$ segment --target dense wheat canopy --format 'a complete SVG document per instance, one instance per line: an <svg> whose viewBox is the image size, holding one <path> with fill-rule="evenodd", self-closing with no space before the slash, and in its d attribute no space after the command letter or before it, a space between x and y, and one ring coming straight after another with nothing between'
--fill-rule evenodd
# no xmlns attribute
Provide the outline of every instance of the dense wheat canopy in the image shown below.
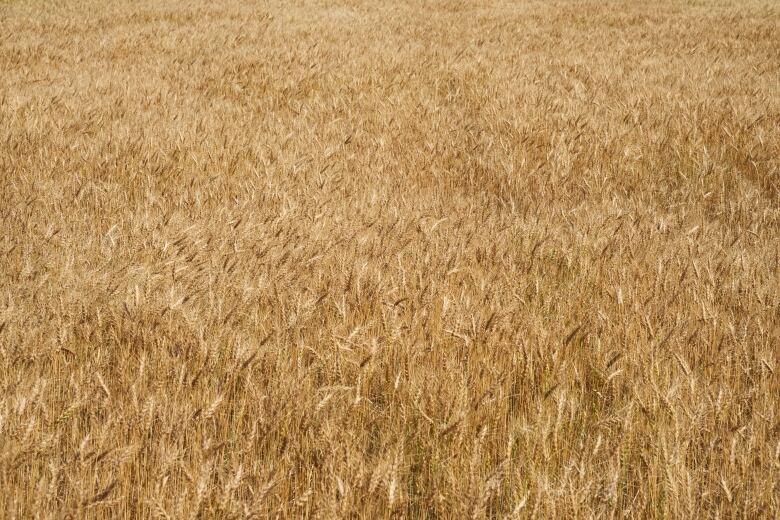
<svg viewBox="0 0 780 520"><path fill-rule="evenodd" d="M780 497L780 4L770 1L464 1L129 2L4 0L0 5L0 509L8 518L328 518L779 517Z"/></svg>

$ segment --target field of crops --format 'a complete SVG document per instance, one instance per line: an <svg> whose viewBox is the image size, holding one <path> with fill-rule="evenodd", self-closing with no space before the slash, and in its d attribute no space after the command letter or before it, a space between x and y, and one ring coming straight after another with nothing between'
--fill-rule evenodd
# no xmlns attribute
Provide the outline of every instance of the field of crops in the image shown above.
<svg viewBox="0 0 780 520"><path fill-rule="evenodd" d="M6 518L778 518L780 509L780 3L760 0L510 2L501 0L200 1L169 2L1 0L0 19L0 516Z"/></svg>

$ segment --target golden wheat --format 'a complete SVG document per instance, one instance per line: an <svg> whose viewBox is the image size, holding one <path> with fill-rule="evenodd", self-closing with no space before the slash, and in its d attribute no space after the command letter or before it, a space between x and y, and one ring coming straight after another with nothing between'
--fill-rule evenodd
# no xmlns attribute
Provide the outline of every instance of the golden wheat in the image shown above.
<svg viewBox="0 0 780 520"><path fill-rule="evenodd" d="M778 517L780 506L780 5L763 0L515 2L487 1L122 2L13 0L0 3L0 512L7 518L358 518Z"/></svg>

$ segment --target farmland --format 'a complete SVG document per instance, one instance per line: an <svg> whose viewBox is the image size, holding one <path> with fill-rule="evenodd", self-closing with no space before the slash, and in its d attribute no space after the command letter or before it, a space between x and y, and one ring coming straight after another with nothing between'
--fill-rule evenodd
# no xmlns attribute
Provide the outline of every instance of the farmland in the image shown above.
<svg viewBox="0 0 780 520"><path fill-rule="evenodd" d="M766 1L431 1L156 2L3 0L0 7L0 509L9 518L702 518L778 518L780 505L780 4Z"/></svg>

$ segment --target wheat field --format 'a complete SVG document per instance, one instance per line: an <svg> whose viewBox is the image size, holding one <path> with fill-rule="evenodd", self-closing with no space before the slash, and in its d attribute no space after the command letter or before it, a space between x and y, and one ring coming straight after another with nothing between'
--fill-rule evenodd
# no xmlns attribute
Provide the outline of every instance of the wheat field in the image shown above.
<svg viewBox="0 0 780 520"><path fill-rule="evenodd" d="M780 504L780 3L760 0L507 2L500 0L161 2L2 0L0 15L0 517L21 518L778 518Z"/></svg>

